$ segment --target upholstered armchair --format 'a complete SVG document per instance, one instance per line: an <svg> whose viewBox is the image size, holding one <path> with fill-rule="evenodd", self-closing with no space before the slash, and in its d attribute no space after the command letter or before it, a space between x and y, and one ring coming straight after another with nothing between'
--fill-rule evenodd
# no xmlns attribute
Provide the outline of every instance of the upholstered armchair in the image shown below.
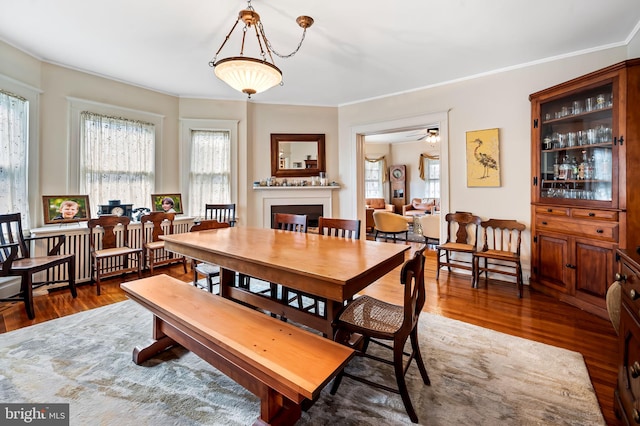
<svg viewBox="0 0 640 426"><path fill-rule="evenodd" d="M384 211L395 212L394 205L385 203L384 198L365 198L366 212L366 219L365 224L367 232L373 230L374 226L373 213L376 211Z"/></svg>
<svg viewBox="0 0 640 426"><path fill-rule="evenodd" d="M411 200L411 203L402 207L402 216L412 216L417 215L432 214L440 211L440 200L435 198L415 198Z"/></svg>
<svg viewBox="0 0 640 426"><path fill-rule="evenodd" d="M368 198L366 199L365 200L365 204L367 208L370 208L374 210L384 210L392 212L394 212L394 206L391 204L387 204L384 198Z"/></svg>

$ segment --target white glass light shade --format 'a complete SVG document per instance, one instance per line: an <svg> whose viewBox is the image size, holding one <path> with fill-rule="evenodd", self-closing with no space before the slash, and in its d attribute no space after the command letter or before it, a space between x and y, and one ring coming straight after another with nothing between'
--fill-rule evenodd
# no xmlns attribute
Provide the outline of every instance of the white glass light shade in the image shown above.
<svg viewBox="0 0 640 426"><path fill-rule="evenodd" d="M282 74L279 68L272 64L258 59L241 57L229 57L221 60L214 64L214 71L216 76L236 90L246 93L250 95L262 92L278 84L282 81Z"/></svg>

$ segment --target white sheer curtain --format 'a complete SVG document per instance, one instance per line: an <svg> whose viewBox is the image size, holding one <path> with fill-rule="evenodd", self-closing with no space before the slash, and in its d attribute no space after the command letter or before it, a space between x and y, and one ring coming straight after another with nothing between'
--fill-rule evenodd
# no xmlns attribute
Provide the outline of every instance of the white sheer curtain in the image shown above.
<svg viewBox="0 0 640 426"><path fill-rule="evenodd" d="M191 156L189 178L189 214L195 217L204 217L205 203L231 203L231 145L230 132L221 130L191 130Z"/></svg>
<svg viewBox="0 0 640 426"><path fill-rule="evenodd" d="M81 113L81 140L80 189L83 194L89 194L92 216L96 216L98 205L107 204L109 200L119 200L124 204L132 204L136 207L149 206L154 187L155 141L155 126L149 123L117 117L112 117L85 111Z"/></svg>
<svg viewBox="0 0 640 426"><path fill-rule="evenodd" d="M0 90L0 213L13 213L20 212L22 216L22 224L24 229L30 229L29 216L29 207L27 191L28 141L28 101L21 97Z"/></svg>
<svg viewBox="0 0 640 426"><path fill-rule="evenodd" d="M365 158L365 198L379 198L384 197L383 183L386 182L386 156L375 158Z"/></svg>

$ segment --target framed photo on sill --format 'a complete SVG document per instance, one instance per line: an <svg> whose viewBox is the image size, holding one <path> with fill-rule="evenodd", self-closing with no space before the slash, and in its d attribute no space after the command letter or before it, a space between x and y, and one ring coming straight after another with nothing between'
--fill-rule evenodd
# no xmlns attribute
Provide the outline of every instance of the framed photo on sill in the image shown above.
<svg viewBox="0 0 640 426"><path fill-rule="evenodd" d="M181 194L177 193L172 194L152 194L151 197L152 210L156 211L180 214L184 213L183 212L183 206L181 198Z"/></svg>
<svg viewBox="0 0 640 426"><path fill-rule="evenodd" d="M44 224L66 223L87 221L91 218L90 211L89 195L46 195L42 197L43 201Z"/></svg>
<svg viewBox="0 0 640 426"><path fill-rule="evenodd" d="M491 129L472 131L466 132L466 151L467 173L467 187L501 187L500 179L499 144L499 128Z"/></svg>

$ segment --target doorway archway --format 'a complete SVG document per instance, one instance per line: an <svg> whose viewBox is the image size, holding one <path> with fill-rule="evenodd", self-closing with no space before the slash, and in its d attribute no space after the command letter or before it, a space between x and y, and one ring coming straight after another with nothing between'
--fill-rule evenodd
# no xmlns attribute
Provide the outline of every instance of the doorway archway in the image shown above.
<svg viewBox="0 0 640 426"><path fill-rule="evenodd" d="M448 112L435 113L380 122L359 126L354 126L351 130L351 142L352 156L356 161L355 182L352 182L356 189L355 209L357 213L357 217L361 219L362 223L366 223L364 200L364 186L365 136L370 135L404 131L412 131L437 126L440 130L440 182L441 186L440 190L441 200L440 198L441 211L449 212L449 171L448 148Z"/></svg>

